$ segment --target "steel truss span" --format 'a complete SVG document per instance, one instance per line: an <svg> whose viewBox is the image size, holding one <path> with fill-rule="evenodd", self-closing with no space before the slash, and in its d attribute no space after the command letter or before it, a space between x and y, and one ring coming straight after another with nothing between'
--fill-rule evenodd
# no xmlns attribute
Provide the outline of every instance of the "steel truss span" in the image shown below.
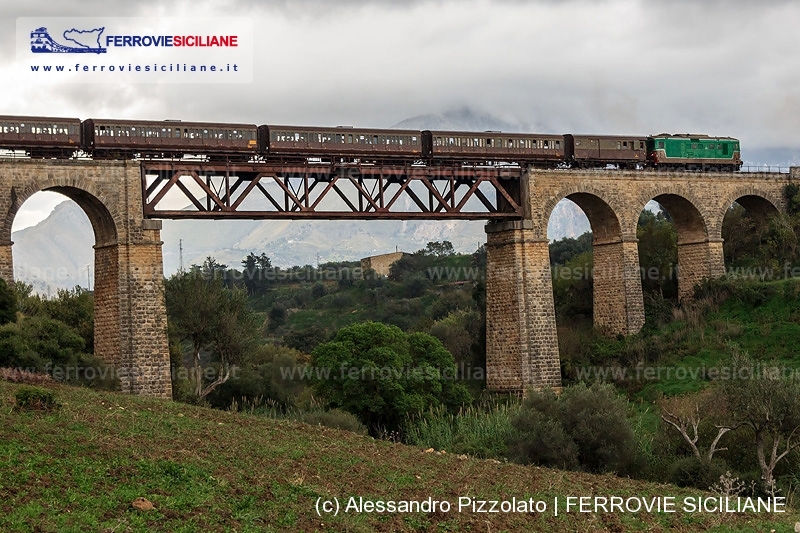
<svg viewBox="0 0 800 533"><path fill-rule="evenodd" d="M520 197L521 168L405 165L329 164L285 164L267 163L225 164L143 161L141 169L145 217L174 219L223 218L267 219L519 219L523 216Z"/></svg>

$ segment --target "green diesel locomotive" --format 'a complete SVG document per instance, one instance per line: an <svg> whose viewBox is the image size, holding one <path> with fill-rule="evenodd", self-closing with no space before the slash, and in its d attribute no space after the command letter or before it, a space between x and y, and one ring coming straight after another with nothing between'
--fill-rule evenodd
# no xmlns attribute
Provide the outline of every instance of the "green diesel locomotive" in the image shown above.
<svg viewBox="0 0 800 533"><path fill-rule="evenodd" d="M738 171L742 165L739 140L731 137L711 137L707 135L691 134L679 135L661 134L647 138L648 165L657 169L666 169L679 168L691 170L703 170Z"/></svg>

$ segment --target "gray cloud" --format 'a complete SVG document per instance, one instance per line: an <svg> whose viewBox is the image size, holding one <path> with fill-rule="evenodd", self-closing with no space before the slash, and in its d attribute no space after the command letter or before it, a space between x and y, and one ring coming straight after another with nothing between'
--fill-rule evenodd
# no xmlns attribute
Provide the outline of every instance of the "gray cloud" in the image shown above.
<svg viewBox="0 0 800 533"><path fill-rule="evenodd" d="M0 112L64 113L76 116L109 116L332 125L391 126L408 118L466 108L476 110L512 127L547 132L651 133L688 130L733 135L754 146L800 146L800 74L794 32L800 21L800 5L787 0L758 4L746 0L660 3L631 0L511 0L455 3L430 0L324 2L320 0L197 2L81 2L70 0L55 5L38 1L16 10L6 2L2 8L0 52L7 61L13 54L13 19L22 15L108 15L247 16L255 21L257 38L254 83L242 85L66 85L51 88L31 87L22 98L0 103Z"/></svg>

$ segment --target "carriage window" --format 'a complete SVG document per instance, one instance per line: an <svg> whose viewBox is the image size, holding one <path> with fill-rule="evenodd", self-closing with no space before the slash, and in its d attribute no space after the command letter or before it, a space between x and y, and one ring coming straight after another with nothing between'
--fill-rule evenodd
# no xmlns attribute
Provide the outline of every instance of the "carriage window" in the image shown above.
<svg viewBox="0 0 800 533"><path fill-rule="evenodd" d="M628 146L628 142L626 141L623 142L623 147L627 148Z"/></svg>
<svg viewBox="0 0 800 533"><path fill-rule="evenodd" d="M442 139L441 137L437 137L435 141L435 145L440 146L442 145Z"/></svg>
<svg viewBox="0 0 800 533"><path fill-rule="evenodd" d="M556 149L560 149L560 144L561 144L559 140L556 140L555 143L555 147Z"/></svg>
<svg viewBox="0 0 800 533"><path fill-rule="evenodd" d="M543 140L543 146L541 146L545 149L549 148L549 141L547 140Z"/></svg>
<svg viewBox="0 0 800 533"><path fill-rule="evenodd" d="M644 142L642 141L640 141L639 146L640 149L644 149Z"/></svg>
<svg viewBox="0 0 800 533"><path fill-rule="evenodd" d="M538 142L536 139L532 139L531 142L531 148L535 148L534 149L538 147Z"/></svg>
<svg viewBox="0 0 800 533"><path fill-rule="evenodd" d="M659 141L658 144L658 148L660 149L664 149L665 147L665 141Z"/></svg>
<svg viewBox="0 0 800 533"><path fill-rule="evenodd" d="M347 142L348 144L352 144L353 142L353 136L352 134L348 134L347 138Z"/></svg>
<svg viewBox="0 0 800 533"><path fill-rule="evenodd" d="M710 144L709 146L708 144L708 149L713 150L715 149L715 145L714 144Z"/></svg>

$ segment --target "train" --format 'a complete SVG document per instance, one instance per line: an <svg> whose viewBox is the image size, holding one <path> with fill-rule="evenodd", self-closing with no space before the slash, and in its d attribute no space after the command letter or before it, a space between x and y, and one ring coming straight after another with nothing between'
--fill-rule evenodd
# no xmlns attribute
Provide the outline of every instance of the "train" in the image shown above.
<svg viewBox="0 0 800 533"><path fill-rule="evenodd" d="M388 129L365 129L350 127L319 127L193 122L174 120L155 121L8 116L0 116L0 149L9 154L35 158L57 158L90 157L96 159L179 159L192 156L212 161L239 162L271 161L292 162L454 165L520 165L549 168L585 168L663 169L739 171L742 165L739 140L732 137L718 137L701 134L663 134L644 136L515 133Z"/></svg>

